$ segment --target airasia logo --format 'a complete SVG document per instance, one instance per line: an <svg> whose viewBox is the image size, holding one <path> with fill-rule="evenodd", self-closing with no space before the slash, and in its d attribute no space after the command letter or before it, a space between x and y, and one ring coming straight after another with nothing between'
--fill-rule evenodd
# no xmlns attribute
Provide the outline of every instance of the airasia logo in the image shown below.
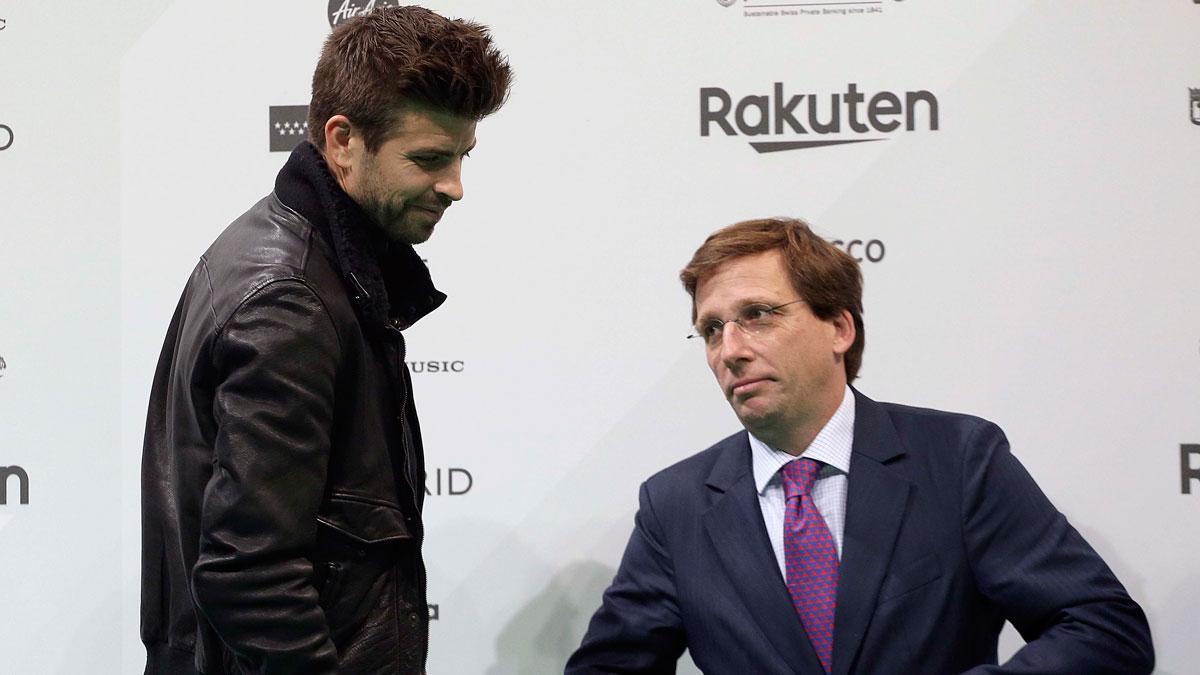
<svg viewBox="0 0 1200 675"><path fill-rule="evenodd" d="M365 2L351 2L351 0L330 0L327 14L331 28L347 20L370 12L379 7L396 7L400 4L394 0L369 0Z"/></svg>

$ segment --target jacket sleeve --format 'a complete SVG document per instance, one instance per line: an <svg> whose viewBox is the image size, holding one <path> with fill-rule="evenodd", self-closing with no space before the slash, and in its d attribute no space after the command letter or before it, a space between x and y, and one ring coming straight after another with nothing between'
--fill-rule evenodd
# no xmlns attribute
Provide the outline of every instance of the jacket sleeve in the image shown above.
<svg viewBox="0 0 1200 675"><path fill-rule="evenodd" d="M635 517L635 527L614 580L604 594L602 605L593 617L581 645L568 661L565 669L566 675L581 675L597 673L673 673L686 645L685 636L676 598L673 563L664 544L663 531L655 513L647 486L643 483L639 498L639 510Z"/></svg>
<svg viewBox="0 0 1200 675"><path fill-rule="evenodd" d="M216 423L213 473L203 493L198 561L192 571L193 594L200 611L233 654L242 673L333 673L337 666L337 654L312 580L312 566L307 556L315 543L317 514L326 478L339 344L335 327L316 294L299 280L272 281L247 299L219 331L210 355L216 378L213 413Z"/></svg>
<svg viewBox="0 0 1200 675"><path fill-rule="evenodd" d="M1000 607L1027 642L1005 665L974 668L970 673L1149 673L1154 665L1153 649L1146 617L1102 559L1051 503L1012 453L1001 429L984 422L975 431L965 453L962 484L964 537L968 556L980 591Z"/></svg>

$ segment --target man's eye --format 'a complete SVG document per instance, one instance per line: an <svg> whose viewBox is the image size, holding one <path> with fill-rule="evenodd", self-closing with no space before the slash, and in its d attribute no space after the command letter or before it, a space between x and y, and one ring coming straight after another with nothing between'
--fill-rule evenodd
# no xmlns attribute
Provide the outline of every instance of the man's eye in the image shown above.
<svg viewBox="0 0 1200 675"><path fill-rule="evenodd" d="M745 308L742 313L742 319L753 322L766 320L774 314L774 310L768 306L762 305L756 305Z"/></svg>
<svg viewBox="0 0 1200 675"><path fill-rule="evenodd" d="M706 340L711 338L721 331L722 324L719 322L714 321L704 324L700 329L700 335Z"/></svg>

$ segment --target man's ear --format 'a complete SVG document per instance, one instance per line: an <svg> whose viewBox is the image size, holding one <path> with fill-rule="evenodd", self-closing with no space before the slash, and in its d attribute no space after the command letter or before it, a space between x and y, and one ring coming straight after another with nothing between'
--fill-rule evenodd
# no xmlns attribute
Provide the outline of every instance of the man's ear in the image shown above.
<svg viewBox="0 0 1200 675"><path fill-rule="evenodd" d="M844 309L829 320L835 329L834 338L834 351L837 355L842 356L850 349L856 338L856 328L851 314L848 310Z"/></svg>
<svg viewBox="0 0 1200 675"><path fill-rule="evenodd" d="M329 118L324 125L325 155L327 161L332 165L344 170L349 168L352 164L355 156L361 149L361 137L346 116L338 114Z"/></svg>

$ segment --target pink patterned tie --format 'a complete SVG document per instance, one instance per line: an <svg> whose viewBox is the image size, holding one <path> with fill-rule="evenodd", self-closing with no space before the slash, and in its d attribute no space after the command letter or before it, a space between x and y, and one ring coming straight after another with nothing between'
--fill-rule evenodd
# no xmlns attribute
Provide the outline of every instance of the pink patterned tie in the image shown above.
<svg viewBox="0 0 1200 675"><path fill-rule="evenodd" d="M836 593L839 576L837 551L826 522L813 503L810 492L821 464L813 459L801 458L785 464L781 471L787 504L784 523L784 543L787 584L793 603L808 637L826 672L830 672L831 664Z"/></svg>

